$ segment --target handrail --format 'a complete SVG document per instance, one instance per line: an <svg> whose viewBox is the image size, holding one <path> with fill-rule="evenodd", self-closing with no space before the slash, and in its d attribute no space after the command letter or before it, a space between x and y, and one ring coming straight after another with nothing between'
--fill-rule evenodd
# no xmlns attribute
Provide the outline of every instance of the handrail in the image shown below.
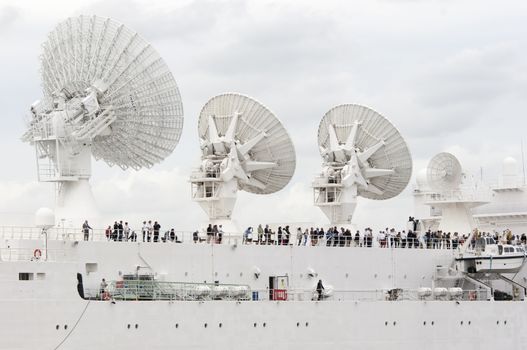
<svg viewBox="0 0 527 350"><path fill-rule="evenodd" d="M253 289L246 285L235 285L154 281L126 281L111 281L105 289L85 289L84 294L86 299L101 300L128 301L146 301L159 300L182 301L279 301L287 302L314 301L359 301L363 302L382 301L390 302L413 301L485 301L489 300L488 290L463 290L459 288L382 289L372 290L324 290L320 298L315 289L296 289L292 288L283 290Z"/></svg>
<svg viewBox="0 0 527 350"><path fill-rule="evenodd" d="M65 228L55 227L47 230L47 240L81 241L86 239L92 241L118 243L124 242L165 243L202 243L235 245L239 244L258 245L308 246L347 247L411 249L436 249L457 250L467 240L461 237L457 239L437 238L427 238L423 235L417 238L403 238L391 236L384 239L376 237L365 237L361 235L358 240L354 235L347 236L335 235L314 236L306 235L300 236L300 245L299 238L296 232L292 232L287 240L279 240L278 234L274 232L267 237L264 233L260 238L257 232L252 232L252 239L246 239L240 232L223 232L221 236L217 235L212 237L203 232L177 231L162 231L157 234L153 232L143 234L140 230L120 231L111 230L108 236L105 229L91 229L86 238L81 228ZM44 237L41 228L17 226L0 226L0 238L10 240L42 240Z"/></svg>

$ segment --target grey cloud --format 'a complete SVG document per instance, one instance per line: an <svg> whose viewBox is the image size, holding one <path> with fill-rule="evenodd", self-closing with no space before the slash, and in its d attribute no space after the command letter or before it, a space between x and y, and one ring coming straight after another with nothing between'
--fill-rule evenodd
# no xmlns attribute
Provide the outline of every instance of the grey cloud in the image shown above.
<svg viewBox="0 0 527 350"><path fill-rule="evenodd" d="M12 6L5 6L0 8L0 34L1 34L9 27L14 23L15 23L20 16L21 15L20 10Z"/></svg>
<svg viewBox="0 0 527 350"><path fill-rule="evenodd" d="M485 103L489 103L514 90L520 85L527 83L527 79L523 75L523 81L518 81L518 75L525 67L522 57L522 49L518 43L500 43L494 46L465 49L442 62L435 69L431 67L429 74L424 74L417 86L422 93L417 96L421 104L435 108L442 108L454 105L471 105Z"/></svg>
<svg viewBox="0 0 527 350"><path fill-rule="evenodd" d="M172 43L183 42L190 44L200 40L203 35L212 33L220 20L236 22L246 17L246 1L239 0L229 1L195 0L174 9L166 10L154 7L146 8L144 4L136 1L118 0L116 1L100 1L83 8L80 12L87 14L93 14L112 17L121 21L150 40L156 41L165 39L169 39ZM136 15L141 12L141 16Z"/></svg>

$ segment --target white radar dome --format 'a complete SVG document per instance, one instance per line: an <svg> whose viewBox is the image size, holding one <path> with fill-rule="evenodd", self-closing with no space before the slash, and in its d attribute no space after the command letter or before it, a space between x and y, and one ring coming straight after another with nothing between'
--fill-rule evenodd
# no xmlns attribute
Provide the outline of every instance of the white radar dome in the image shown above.
<svg viewBox="0 0 527 350"><path fill-rule="evenodd" d="M502 171L504 176L513 176L518 174L518 163L516 159L512 157L507 157L503 160Z"/></svg>
<svg viewBox="0 0 527 350"><path fill-rule="evenodd" d="M35 222L36 226L40 228L47 229L52 227L55 226L55 217L54 212L49 208L44 208L46 207L38 209L35 215Z"/></svg>

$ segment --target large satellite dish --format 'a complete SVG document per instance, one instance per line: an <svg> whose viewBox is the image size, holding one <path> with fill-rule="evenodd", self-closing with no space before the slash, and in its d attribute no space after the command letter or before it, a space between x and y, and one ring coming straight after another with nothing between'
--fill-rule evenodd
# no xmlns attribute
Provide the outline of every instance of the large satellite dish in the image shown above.
<svg viewBox="0 0 527 350"><path fill-rule="evenodd" d="M427 169L427 181L432 190L440 192L458 189L462 181L462 168L460 163L455 156L446 152L435 155L429 162Z"/></svg>
<svg viewBox="0 0 527 350"><path fill-rule="evenodd" d="M201 143L207 148L207 155L225 156L230 149L233 142L236 146L241 167L249 180L239 180L239 189L258 194L267 194L277 192L287 185L294 173L296 164L294 147L286 130L278 118L266 107L250 97L234 93L228 93L213 97L204 105L199 116L198 129Z"/></svg>
<svg viewBox="0 0 527 350"><path fill-rule="evenodd" d="M389 199L399 194L407 185L411 176L412 162L409 150L404 140L396 128L385 118L373 110L363 106L352 104L347 104L334 107L325 114L320 123L318 133L318 143L320 152L323 158L323 170L313 183L315 204L320 207L329 219L332 225L352 226L352 216L357 204L357 197L361 196L367 198L379 200Z"/></svg>
<svg viewBox="0 0 527 350"><path fill-rule="evenodd" d="M368 186L359 186L358 191L359 195L366 198L382 200L391 198L399 194L407 185L410 179L412 171L412 161L410 153L405 141L394 125L380 114L370 108L354 104L344 104L333 108L325 114L320 123L318 133L319 150L326 161L334 163L346 163L352 159L352 153L357 155L358 164Z"/></svg>
<svg viewBox="0 0 527 350"><path fill-rule="evenodd" d="M237 226L232 222L231 217L238 189L257 194L268 194L276 192L285 187L293 176L296 164L294 147L286 130L276 116L266 107L252 98L234 93L228 93L213 97L204 105L199 116L198 129L202 153L201 166L191 177L193 189L193 199L200 204L209 217L209 223L222 224L225 231L236 232Z"/></svg>
<svg viewBox="0 0 527 350"><path fill-rule="evenodd" d="M91 195L88 184L78 185L79 181L87 181L91 175L91 155L111 165L117 165L123 169L149 167L161 161L171 153L179 141L183 124L183 109L180 94L176 83L166 64L153 47L136 33L123 25L111 19L94 16L81 16L70 18L56 26L44 44L41 59L43 98L31 106L32 118L22 140L36 144L39 180L59 183L59 197L57 205L63 207L77 201L86 202ZM58 210L56 219L65 220ZM76 192L73 199L67 193Z"/></svg>
<svg viewBox="0 0 527 350"><path fill-rule="evenodd" d="M69 142L90 140L93 156L97 159L102 159L111 165L117 165L124 169L131 167L135 169L149 167L162 160L172 152L179 141L183 124L183 108L178 87L167 65L152 46L135 32L112 19L93 16L70 18L56 26L44 44L41 59L41 69L44 97L39 107L40 111L52 112L54 100L59 99L66 114L62 119L68 131ZM46 118L39 123L48 122Z"/></svg>

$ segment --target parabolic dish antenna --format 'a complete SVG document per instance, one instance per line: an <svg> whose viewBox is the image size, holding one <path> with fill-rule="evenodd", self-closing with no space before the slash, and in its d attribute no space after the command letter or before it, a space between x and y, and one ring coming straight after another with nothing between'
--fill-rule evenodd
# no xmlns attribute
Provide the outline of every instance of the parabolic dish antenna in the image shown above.
<svg viewBox="0 0 527 350"><path fill-rule="evenodd" d="M296 163L294 146L286 130L276 116L266 107L252 98L237 93L228 93L213 97L203 107L199 117L198 130L204 157L211 156L219 157L226 156L230 153L229 161L239 162L239 166L232 164L237 167L238 189L259 194L267 194L277 192L287 185L294 173Z"/></svg>
<svg viewBox="0 0 527 350"><path fill-rule="evenodd" d="M234 93L227 93L213 97L204 105L199 116L198 129L202 154L200 168L192 174L191 179L193 200L198 202L209 218L209 224L222 225L224 232L231 234L239 234L239 229L231 217L239 190L260 194L268 194L276 192L285 187L293 176L296 164L294 147L288 133L275 115L267 108L252 98Z"/></svg>
<svg viewBox="0 0 527 350"><path fill-rule="evenodd" d="M438 192L458 189L462 181L462 168L460 163L455 156L446 152L435 155L429 162L427 169L427 180L431 189Z"/></svg>
<svg viewBox="0 0 527 350"><path fill-rule="evenodd" d="M71 144L90 141L93 156L97 159L102 159L110 165L117 165L124 169L149 167L162 160L173 151L179 140L183 125L183 109L180 95L176 82L166 64L153 47L135 32L112 19L93 16L81 16L70 18L56 26L44 44L41 59L41 69L44 97L41 103L33 107L42 118L34 120L28 136L31 140L39 137L41 129L38 124L49 122L53 117L52 111L63 111L61 122L66 134L63 141Z"/></svg>
<svg viewBox="0 0 527 350"><path fill-rule="evenodd" d="M393 124L376 111L360 105L352 104L344 104L333 108L325 114L320 123L318 133L318 143L320 152L326 163L343 164L354 162L355 155L359 167L362 185L358 186L358 195L366 198L380 200L392 198L402 192L409 182L412 171L412 161L410 153L405 141Z"/></svg>
<svg viewBox="0 0 527 350"><path fill-rule="evenodd" d="M367 198L381 200L392 198L400 193L407 185L410 179L412 168L412 162L410 153L404 140L395 127L386 119L378 113L364 106L352 104L346 104L334 107L325 114L320 123L318 133L318 146L323 159L322 172L316 177L313 183L314 195L314 204L319 207L329 219L332 226L347 227L353 229L352 217L357 205L357 198L361 196Z"/></svg>
<svg viewBox="0 0 527 350"><path fill-rule="evenodd" d="M183 111L180 93L173 77L166 64L153 47L136 33L114 20L95 16L81 16L70 18L56 26L44 44L41 59L43 98L31 106L32 119L22 139L36 146L39 181L55 182L58 186L56 218L61 221L77 221L81 218L93 218L96 208L88 182L91 175L91 156L103 160L110 165L117 165L123 169L150 167L168 156L179 142L183 124Z"/></svg>

